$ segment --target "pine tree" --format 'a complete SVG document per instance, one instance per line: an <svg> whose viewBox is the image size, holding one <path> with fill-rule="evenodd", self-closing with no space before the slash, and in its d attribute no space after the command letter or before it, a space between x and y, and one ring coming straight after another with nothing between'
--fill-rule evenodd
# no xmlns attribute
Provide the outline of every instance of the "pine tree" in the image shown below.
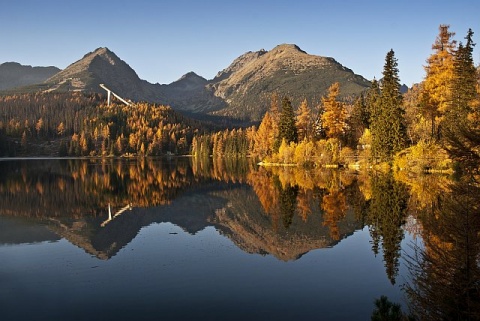
<svg viewBox="0 0 480 321"><path fill-rule="evenodd" d="M295 125L295 115L290 100L285 96L282 101L282 110L280 114L279 127L279 134L277 139L281 144L282 139L285 139L287 143L293 142L297 142L298 136L297 129Z"/></svg>

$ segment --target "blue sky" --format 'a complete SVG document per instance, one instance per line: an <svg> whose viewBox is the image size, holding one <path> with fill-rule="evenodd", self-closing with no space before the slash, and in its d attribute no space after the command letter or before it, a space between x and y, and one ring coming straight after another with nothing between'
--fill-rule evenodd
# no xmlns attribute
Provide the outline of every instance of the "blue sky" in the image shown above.
<svg viewBox="0 0 480 321"><path fill-rule="evenodd" d="M462 40L470 27L475 32L473 41L480 43L480 1L476 0L435 1L409 0L405 1L303 0L290 1L276 0L239 1L215 0L116 1L104 0L65 1L47 0L0 0L0 63L14 61L25 65L66 67L97 47L108 47L133 68L141 78L153 83L170 83L191 70L209 80L240 55L248 51L269 50L281 43L294 43L310 54L333 57L342 64L368 79L381 76L386 53L392 48L398 60L401 82L409 85L421 81L424 75L423 65L430 54L440 24L449 24L458 41ZM474 59L477 65L480 60L480 45L475 48Z"/></svg>

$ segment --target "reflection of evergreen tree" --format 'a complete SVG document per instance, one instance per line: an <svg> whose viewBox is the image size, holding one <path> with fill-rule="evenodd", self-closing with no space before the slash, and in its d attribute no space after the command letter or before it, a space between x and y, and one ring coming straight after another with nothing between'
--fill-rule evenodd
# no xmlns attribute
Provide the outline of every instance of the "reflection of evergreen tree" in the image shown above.
<svg viewBox="0 0 480 321"><path fill-rule="evenodd" d="M297 205L298 186L294 186L288 185L286 187L282 187L282 185L277 177L274 178L275 185L279 191L279 198L280 212L283 222L284 227L287 229L292 223L295 212Z"/></svg>
<svg viewBox="0 0 480 321"><path fill-rule="evenodd" d="M480 269L478 260L480 256L480 209L478 205L478 200L480 196L480 186L472 180L463 180L452 188L452 192L442 196L442 201L435 211L435 215L429 212L422 213L421 220L424 228L423 233L424 248L415 245L415 254L409 257L407 261L411 275L411 282L406 287L412 311L419 320L480 320Z"/></svg>
<svg viewBox="0 0 480 321"><path fill-rule="evenodd" d="M404 223L407 204L407 192L405 186L401 183L394 180L392 173L379 174L372 175L371 180L372 197L368 213L367 222L370 226L370 231L373 242L372 249L376 255L380 244L382 245L387 276L394 285L395 278L398 271L400 252L401 249L400 244L403 238L403 231L401 227Z"/></svg>

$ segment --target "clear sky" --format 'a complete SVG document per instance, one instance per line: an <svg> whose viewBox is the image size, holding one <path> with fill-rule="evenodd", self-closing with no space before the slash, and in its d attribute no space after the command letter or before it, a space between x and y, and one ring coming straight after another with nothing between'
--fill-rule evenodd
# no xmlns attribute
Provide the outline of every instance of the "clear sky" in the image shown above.
<svg viewBox="0 0 480 321"><path fill-rule="evenodd" d="M0 0L0 63L14 61L25 65L42 66L54 65L62 69L99 47L107 47L130 65L141 78L153 83L169 83L192 71L210 80L217 72L227 67L235 58L248 51L269 50L281 43L293 43L310 54L333 57L342 64L368 79L380 78L387 52L392 48L398 60L401 82L409 85L421 81L424 75L423 65L430 54L440 24L449 24L458 41L462 41L470 27L474 32L474 42L480 42L480 0L407 0L403 1L319 0L244 0L240 1L218 0L133 0L61 0ZM475 65L480 61L480 43L474 52Z"/></svg>

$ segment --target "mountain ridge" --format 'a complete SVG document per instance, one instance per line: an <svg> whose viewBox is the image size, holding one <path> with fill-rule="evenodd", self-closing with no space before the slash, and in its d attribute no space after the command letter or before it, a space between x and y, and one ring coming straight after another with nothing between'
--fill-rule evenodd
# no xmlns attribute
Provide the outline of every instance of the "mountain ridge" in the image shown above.
<svg viewBox="0 0 480 321"><path fill-rule="evenodd" d="M129 65L106 47L101 47L84 55L83 57L38 85L38 90L47 91L78 91L103 92L98 85L102 83L122 97L136 101L144 101L171 106L175 110L199 118L210 116L235 119L247 122L261 120L269 105L272 92L289 96L294 104L298 104L306 97L312 106L318 104L330 85L335 82L340 82L341 97L358 94L370 86L370 82L339 63L333 58L308 54L295 44L281 44L270 50L249 51L234 59L232 63L221 71L212 79L208 80L192 72L188 72L177 80L169 84L153 84L141 79Z"/></svg>
<svg viewBox="0 0 480 321"><path fill-rule="evenodd" d="M31 85L42 82L60 71L60 69L56 67L52 66L45 66L47 67L37 66L23 65L17 62L7 62L0 64L0 90L5 90L17 87Z"/></svg>

